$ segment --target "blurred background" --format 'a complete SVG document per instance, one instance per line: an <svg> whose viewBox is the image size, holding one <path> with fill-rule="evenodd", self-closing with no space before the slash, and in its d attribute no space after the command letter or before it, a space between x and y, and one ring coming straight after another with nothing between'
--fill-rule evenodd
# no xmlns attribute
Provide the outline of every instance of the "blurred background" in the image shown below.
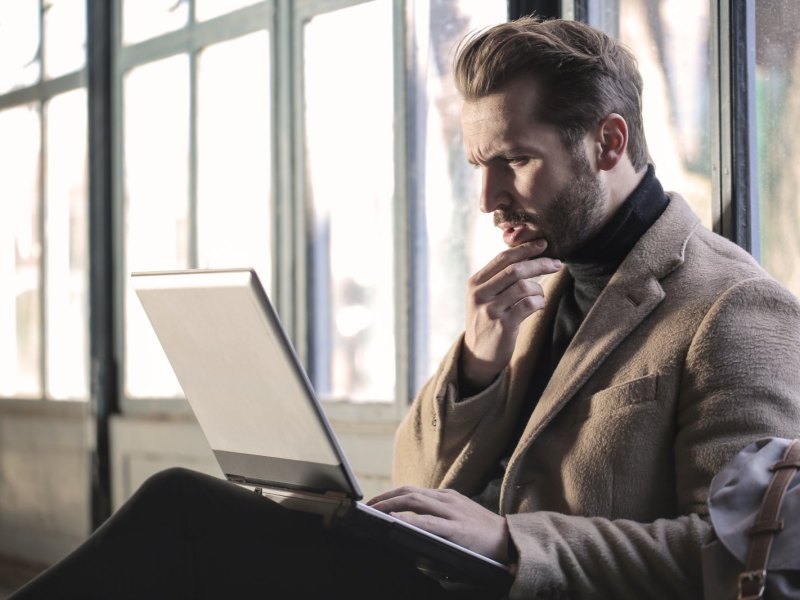
<svg viewBox="0 0 800 600"><path fill-rule="evenodd" d="M790 0L294 0L8 0L0 4L0 589L10 590L67 553L129 496L148 475L168 466L179 465L221 475L128 282L131 271L252 266L270 293L368 496L388 487L392 434L410 401L462 329L465 280L503 247L500 235L477 209L478 175L464 158L459 118L460 100L450 77L454 47L465 33L530 12L584 20L625 42L637 56L644 81L645 128L653 161L664 188L682 193L706 225L745 247L796 294L800 291L800 136L799 4Z"/></svg>

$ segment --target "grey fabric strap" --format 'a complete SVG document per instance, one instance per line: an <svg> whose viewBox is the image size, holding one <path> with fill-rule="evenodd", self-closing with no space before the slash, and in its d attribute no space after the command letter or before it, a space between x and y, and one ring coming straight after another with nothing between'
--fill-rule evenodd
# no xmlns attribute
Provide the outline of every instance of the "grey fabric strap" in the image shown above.
<svg viewBox="0 0 800 600"><path fill-rule="evenodd" d="M738 600L761 600L765 590L768 560L774 537L783 527L783 521L779 519L781 506L789 484L800 467L800 440L794 440L787 449L782 460L772 465L771 469L774 474L767 489L757 516L750 531L751 541L744 571L738 576L739 590Z"/></svg>

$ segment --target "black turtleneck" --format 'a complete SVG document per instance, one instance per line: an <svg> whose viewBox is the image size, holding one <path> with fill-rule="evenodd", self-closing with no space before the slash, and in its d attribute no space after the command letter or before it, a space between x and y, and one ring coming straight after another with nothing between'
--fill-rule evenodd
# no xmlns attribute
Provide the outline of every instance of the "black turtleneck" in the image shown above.
<svg viewBox="0 0 800 600"><path fill-rule="evenodd" d="M565 262L573 280L572 285L566 290L560 301L554 325L551 365L554 369L590 309L622 262L641 237L665 210L669 201L660 183L655 176L654 167L650 165L641 181L605 226L572 257Z"/></svg>
<svg viewBox="0 0 800 600"><path fill-rule="evenodd" d="M622 262L643 235L666 209L669 201L650 164L644 177L607 224L572 257L564 262L573 279L560 300L552 330L552 346L542 348L531 382L527 405L520 418L517 436L512 439L505 456L481 493L473 499L496 513L499 509L499 490L508 460L535 406L548 383L556 367L588 312Z"/></svg>

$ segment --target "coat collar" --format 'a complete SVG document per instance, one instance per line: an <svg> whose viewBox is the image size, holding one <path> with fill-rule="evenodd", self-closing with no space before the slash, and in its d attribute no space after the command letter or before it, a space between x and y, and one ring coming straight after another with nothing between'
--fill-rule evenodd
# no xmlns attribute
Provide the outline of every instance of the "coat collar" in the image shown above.
<svg viewBox="0 0 800 600"><path fill-rule="evenodd" d="M662 215L642 237L622 263L585 318L554 372L535 408L512 457L507 473L512 476L519 457L550 421L598 369L615 348L655 309L665 296L660 280L683 264L686 245L700 221L680 196L670 193L670 203ZM511 394L525 394L530 381L531 363L539 357L547 327L537 327L538 324L554 318L559 299L570 280L568 272L564 270L549 281L545 291L549 295L548 306L527 321L520 335L524 337L517 346L523 349L511 362L511 379L520 381L509 390Z"/></svg>

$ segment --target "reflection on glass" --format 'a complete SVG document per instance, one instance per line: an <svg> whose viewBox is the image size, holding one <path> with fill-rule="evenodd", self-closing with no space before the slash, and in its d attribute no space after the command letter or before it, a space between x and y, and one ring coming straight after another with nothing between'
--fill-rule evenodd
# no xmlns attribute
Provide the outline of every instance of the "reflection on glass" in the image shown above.
<svg viewBox="0 0 800 600"><path fill-rule="evenodd" d="M800 4L793 0L777 0L769 3L756 3L756 77L759 178L760 186L761 260L766 269L796 294L800 295L800 199L797 193L800 188L800 138L797 133L800 129L800 33L796 27L800 16Z"/></svg>
<svg viewBox="0 0 800 600"><path fill-rule="evenodd" d="M393 105L392 6L390 0L378 0L316 16L304 26L305 123L308 160L308 192L313 204L313 295L312 344L315 388L326 396L356 400L390 400L394 397L395 363L392 206L394 185L393 168Z"/></svg>
<svg viewBox="0 0 800 600"><path fill-rule="evenodd" d="M55 399L86 399L88 395L88 269L87 151L86 144L87 135L86 91L82 89L54 97L46 106L47 129L45 186L47 251L46 266L47 388L48 396Z"/></svg>
<svg viewBox="0 0 800 600"><path fill-rule="evenodd" d="M189 0L123 0L122 7L122 18L123 44L128 45L143 41L184 27L188 23L189 8Z"/></svg>
<svg viewBox="0 0 800 600"><path fill-rule="evenodd" d="M707 227L712 227L710 140L710 105L709 2L662 2L658 0L612 0L618 2L619 38L636 56L644 82L643 103L644 126L650 154L658 176L667 191L675 191L684 197Z"/></svg>
<svg viewBox="0 0 800 600"><path fill-rule="evenodd" d="M85 62L85 37L86 25L85 0L44 0L45 9L44 16L44 56L45 76L50 78L59 76L81 69Z"/></svg>
<svg viewBox="0 0 800 600"><path fill-rule="evenodd" d="M238 9L258 3L260 0L195 0L195 17L197 21L205 21L234 11Z"/></svg>
<svg viewBox="0 0 800 600"><path fill-rule="evenodd" d="M180 55L133 69L126 77L124 83L124 174L126 209L126 272L185 268L189 266L188 243L189 121L189 68L187 55ZM126 390L133 397L158 397L179 396L181 392L170 366L126 277Z"/></svg>
<svg viewBox="0 0 800 600"><path fill-rule="evenodd" d="M0 396L41 396L41 358L40 277L41 243L39 231L39 199L40 115L35 105L29 105L0 112L0 230Z"/></svg>
<svg viewBox="0 0 800 600"><path fill-rule="evenodd" d="M270 138L269 43L268 33L264 31L207 48L198 57L198 102L197 141L198 179L197 195L198 231L198 267L232 267L251 266L255 268L265 286L269 290L270 266Z"/></svg>
<svg viewBox="0 0 800 600"><path fill-rule="evenodd" d="M418 385L430 376L449 347L464 328L464 296L467 278L504 247L492 224L491 216L482 215L478 208L480 173L470 167L464 154L460 117L461 99L452 80L451 67L455 45L470 31L506 21L506 3L477 0L416 0L415 14L417 19L417 61L423 77L418 103L424 106L424 120L420 119L417 133L424 141L424 184L425 238L417 244L425 248L427 260L419 265L418 296L424 305L415 324L418 341Z"/></svg>
<svg viewBox="0 0 800 600"><path fill-rule="evenodd" d="M36 82L40 73L40 61L38 56L39 42L39 0L4 0L0 5L0 93L4 93L13 89L30 85Z"/></svg>

